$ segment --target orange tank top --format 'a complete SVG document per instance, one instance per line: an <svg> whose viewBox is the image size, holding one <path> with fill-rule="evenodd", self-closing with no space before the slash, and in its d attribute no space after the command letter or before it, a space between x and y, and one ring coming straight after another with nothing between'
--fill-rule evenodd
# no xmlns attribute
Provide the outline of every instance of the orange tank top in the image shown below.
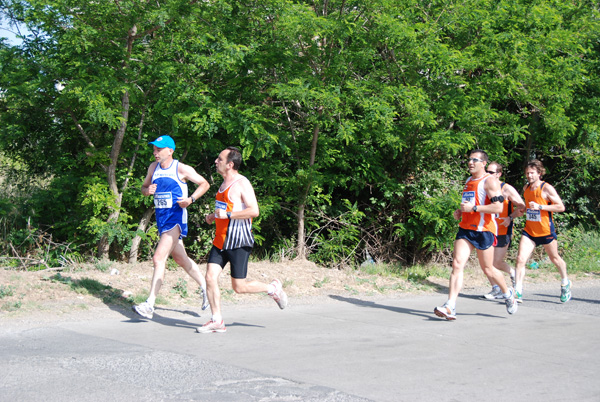
<svg viewBox="0 0 600 402"><path fill-rule="evenodd" d="M222 250L229 250L242 247L251 247L255 244L252 232L252 219L215 219L216 229L215 237L213 241L213 245ZM229 192L231 188L242 180L247 180L244 176L231 184L223 191L219 190L216 195L216 199L215 210L220 209L230 212L243 210L246 206L242 203L235 203L229 199Z"/></svg>
<svg viewBox="0 0 600 402"><path fill-rule="evenodd" d="M541 237L550 235L553 230L553 220L552 213L548 211L534 210L527 208L525 230L531 237ZM543 198L542 193L543 186L547 183L541 182L540 186L533 190L529 184L526 187L524 191L524 196L525 204L528 206L531 201L541 205L549 205L548 201Z"/></svg>
<svg viewBox="0 0 600 402"><path fill-rule="evenodd" d="M512 203L506 196L503 203L503 208L502 212L498 216L498 218L505 218L509 216L513 212L513 208ZM505 235L512 233L512 227L513 223L511 222L508 227L497 223L498 231L498 236ZM501 187L504 187L505 183L501 183Z"/></svg>
<svg viewBox="0 0 600 402"><path fill-rule="evenodd" d="M472 230L481 232L486 231L497 234L497 226L493 214L478 212L463 212L461 221L459 225L462 228L468 230ZM465 184L462 195L462 201L473 203L478 206L489 204L490 201L484 188L485 182L490 176L490 174L486 174L482 177L477 179L468 178Z"/></svg>

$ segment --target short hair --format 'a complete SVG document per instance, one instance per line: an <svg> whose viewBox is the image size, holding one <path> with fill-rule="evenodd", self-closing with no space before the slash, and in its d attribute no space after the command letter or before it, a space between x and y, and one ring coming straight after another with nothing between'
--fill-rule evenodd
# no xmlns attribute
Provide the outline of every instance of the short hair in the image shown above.
<svg viewBox="0 0 600 402"><path fill-rule="evenodd" d="M503 171L503 167L500 163L496 161L493 161L488 164L488 167L495 166L496 166L496 169L497 173L502 173Z"/></svg>
<svg viewBox="0 0 600 402"><path fill-rule="evenodd" d="M470 150L469 155L471 155L475 153L480 153L482 156L483 161L487 162L489 159L487 152L481 149L475 149L471 151Z"/></svg>
<svg viewBox="0 0 600 402"><path fill-rule="evenodd" d="M242 162L242 156L240 150L236 147L230 146L226 148L226 149L230 151L227 156L227 163L232 162L233 162L233 166L234 170L238 171L240 167Z"/></svg>
<svg viewBox="0 0 600 402"><path fill-rule="evenodd" d="M540 175L540 176L544 176L546 172L546 171L541 161L537 159L532 159L526 164L525 169L530 168L537 170Z"/></svg>

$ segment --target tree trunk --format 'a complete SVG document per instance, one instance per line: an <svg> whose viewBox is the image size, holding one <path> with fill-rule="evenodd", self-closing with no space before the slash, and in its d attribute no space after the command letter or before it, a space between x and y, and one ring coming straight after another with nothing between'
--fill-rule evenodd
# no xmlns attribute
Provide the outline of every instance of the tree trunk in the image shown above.
<svg viewBox="0 0 600 402"><path fill-rule="evenodd" d="M310 178L298 208L298 226L297 259L306 260L306 254L305 221L305 213L306 205L312 184ZM313 132L313 136L310 153L309 168L313 166L315 162L320 127L318 123L317 123ZM322 109L318 112L321 113Z"/></svg>
<svg viewBox="0 0 600 402"><path fill-rule="evenodd" d="M144 212L143 216L140 221L137 229L138 233L140 232L145 232L151 219L154 212L154 208L155 207L151 206ZM132 245L129 254L129 258L128 263L136 263L137 261L139 249L139 245L141 241L141 235L137 234L132 241Z"/></svg>
<svg viewBox="0 0 600 402"><path fill-rule="evenodd" d="M110 154L110 158L111 162L107 169L107 180L109 187L115 198L115 205L109 206L112 210L107 221L107 225L115 224L119 219L123 193L119 189L116 174L118 161L127 127L130 104L129 92L125 90L122 97L121 114L122 119L114 138ZM137 27L134 25L129 31L128 36L126 53L126 57L123 61L123 69L127 68L133 45L137 32ZM98 258L103 259L107 259L110 245L107 234L104 234L98 243Z"/></svg>

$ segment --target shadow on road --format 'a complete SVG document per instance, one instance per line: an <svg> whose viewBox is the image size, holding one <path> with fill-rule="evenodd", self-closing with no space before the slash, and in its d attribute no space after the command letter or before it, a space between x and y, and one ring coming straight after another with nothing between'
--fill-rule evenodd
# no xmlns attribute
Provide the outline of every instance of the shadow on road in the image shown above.
<svg viewBox="0 0 600 402"><path fill-rule="evenodd" d="M435 306L432 306L431 311L426 311L394 306L391 306L369 301L335 295L330 295L330 298L335 300L350 303L362 307L381 309L383 309L397 313L422 317L430 321L445 321L434 315L433 310ZM505 318L497 315L478 313L463 313L460 315L466 316L470 315L474 316L494 318Z"/></svg>

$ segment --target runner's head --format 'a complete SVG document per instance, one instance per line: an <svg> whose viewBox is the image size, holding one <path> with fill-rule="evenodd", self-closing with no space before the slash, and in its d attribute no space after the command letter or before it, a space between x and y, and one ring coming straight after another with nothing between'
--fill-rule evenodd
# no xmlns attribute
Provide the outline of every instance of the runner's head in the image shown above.
<svg viewBox="0 0 600 402"><path fill-rule="evenodd" d="M538 173L540 177L545 175L546 172L542 162L536 159L533 159L528 162L525 168L526 172L528 168L532 168L535 169Z"/></svg>
<svg viewBox="0 0 600 402"><path fill-rule="evenodd" d="M238 171L241 165L242 161L242 156L240 150L235 147L231 146L226 148L229 152L227 156L227 163L233 162L233 169L237 171Z"/></svg>
<svg viewBox="0 0 600 402"><path fill-rule="evenodd" d="M503 170L503 166L497 162L495 161L491 161L486 169L487 173L495 175L498 179L501 175L502 177Z"/></svg>

